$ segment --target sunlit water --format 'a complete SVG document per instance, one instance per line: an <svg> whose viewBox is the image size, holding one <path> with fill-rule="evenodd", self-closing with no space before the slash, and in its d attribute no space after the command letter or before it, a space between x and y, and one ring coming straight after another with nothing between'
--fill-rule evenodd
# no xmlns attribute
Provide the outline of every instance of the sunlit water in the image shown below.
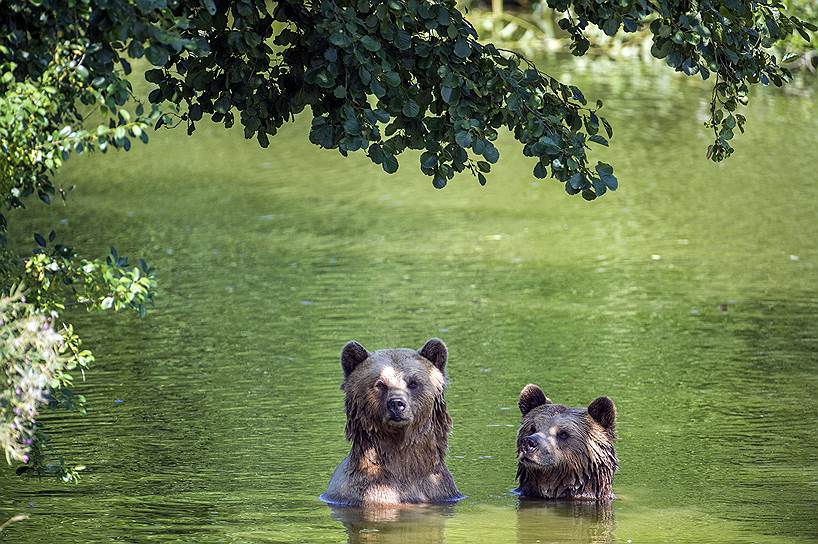
<svg viewBox="0 0 818 544"><path fill-rule="evenodd" d="M603 97L616 131L611 148L595 155L616 165L622 188L591 204L567 195L555 181L533 182L530 163L506 137L502 161L484 189L466 175L439 192L417 170L417 155L404 155L398 175L388 176L362 157L344 158L308 144L306 117L284 129L265 151L236 131L204 126L190 139L180 131L156 135L151 145L111 156L71 160L60 182L78 185L67 206L40 207L18 232L57 230L85 253L102 255L113 242L121 253L144 257L156 267L161 287L155 308L143 322L133 316L72 316L99 361L79 388L90 404L87 417L60 414L44 419L56 449L89 468L78 485L15 476L11 468L0 469L0 521L20 512L32 516L1 534L7 542L175 541L220 542L806 542L818 540L818 229L818 121L813 93L756 92L748 113L748 134L737 138L734 158L718 166L704 160L709 133L702 125L710 86L673 76L668 70L625 64L594 64L581 69L549 62L542 65L584 87L591 98ZM371 348L421 345L429 336L441 336L450 346L448 405L454 421L448 464L466 500L452 506L374 511L332 510L317 499L346 451L339 350L352 337ZM527 382L537 382L557 402L580 406L605 393L614 399L619 411L618 472L613 506L523 503L513 494L518 392Z"/></svg>

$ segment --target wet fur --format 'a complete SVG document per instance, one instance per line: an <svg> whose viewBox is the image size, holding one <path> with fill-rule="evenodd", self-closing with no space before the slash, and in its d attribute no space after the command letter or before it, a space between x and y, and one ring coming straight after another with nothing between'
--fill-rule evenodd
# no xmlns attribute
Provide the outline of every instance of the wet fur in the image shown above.
<svg viewBox="0 0 818 544"><path fill-rule="evenodd" d="M342 388L346 394L346 437L352 444L350 453L335 470L323 499L334 504L354 505L452 502L458 500L461 496L445 464L445 456L451 423L444 398L445 378L445 346L440 342L444 351L442 355L433 351L426 352L440 367L413 350L383 350L369 354L365 360L347 372ZM413 419L407 426L400 428L390 427L384 420L378 392L371 386L386 366L415 377L422 382L420 392L410 401Z"/></svg>
<svg viewBox="0 0 818 544"><path fill-rule="evenodd" d="M618 462L613 443L615 439L615 408L609 399L602 397L590 405L589 409L575 408L554 404L540 392L524 390L521 394L520 405L523 412L517 443L518 452L522 451L522 442L525 437L555 424L569 433L569 438L557 451L556 464L545 467L522 461L518 462L517 477L519 484L518 492L525 497L548 499L578 499L604 502L613 499L612 485ZM595 415L602 423L590 415Z"/></svg>

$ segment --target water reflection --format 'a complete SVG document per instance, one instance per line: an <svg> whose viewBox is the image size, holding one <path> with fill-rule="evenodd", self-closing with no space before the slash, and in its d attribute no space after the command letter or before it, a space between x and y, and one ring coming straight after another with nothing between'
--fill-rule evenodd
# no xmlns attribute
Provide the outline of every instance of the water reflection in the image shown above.
<svg viewBox="0 0 818 544"><path fill-rule="evenodd" d="M508 542L548 544L572 542L588 544L604 544L614 542L615 523L611 504L602 504L580 501L548 501L520 499L516 511L479 507L475 510L458 508L453 505L415 505L371 507L364 508L330 506L332 518L344 526L350 544L364 543L393 544L437 544L447 542L491 542L499 535Z"/></svg>
<svg viewBox="0 0 818 544"><path fill-rule="evenodd" d="M331 506L331 517L342 523L347 530L349 544L365 543L394 544L436 544L445 542L444 531L446 522L453 514L453 505L405 505L397 507L393 506L369 507L343 507Z"/></svg>
<svg viewBox="0 0 818 544"><path fill-rule="evenodd" d="M592 544L614 543L614 517L611 503L600 503L581 501L548 501L525 499L520 499L517 515L517 543L553 543L580 542Z"/></svg>

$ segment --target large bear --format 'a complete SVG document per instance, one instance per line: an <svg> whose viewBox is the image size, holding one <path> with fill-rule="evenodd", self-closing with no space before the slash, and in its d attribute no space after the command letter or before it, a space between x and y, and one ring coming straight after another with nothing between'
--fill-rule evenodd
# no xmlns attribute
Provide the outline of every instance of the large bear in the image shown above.
<svg viewBox="0 0 818 544"><path fill-rule="evenodd" d="M614 447L616 411L614 403L607 397L598 397L586 408L572 408L553 403L537 385L529 384L520 392L519 407L522 415L517 440L519 494L525 497L548 499L577 499L603 502L613 499L612 487L613 477L619 465Z"/></svg>
<svg viewBox="0 0 818 544"><path fill-rule="evenodd" d="M344 377L342 388L346 396L346 437L352 443L350 452L336 469L322 499L333 504L352 505L454 502L462 498L444 462L451 423L444 398L448 349L440 339L431 339L418 351L411 349L387 349L369 352L358 342L349 342L342 350L341 361Z"/></svg>

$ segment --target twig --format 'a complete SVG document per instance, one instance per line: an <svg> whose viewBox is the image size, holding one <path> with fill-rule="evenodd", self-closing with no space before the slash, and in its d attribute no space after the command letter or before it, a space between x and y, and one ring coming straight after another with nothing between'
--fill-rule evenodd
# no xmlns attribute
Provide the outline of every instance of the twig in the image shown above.
<svg viewBox="0 0 818 544"><path fill-rule="evenodd" d="M24 514L19 514L12 517L8 520L2 524L0 524L0 532L2 532L5 528L13 523L29 519L29 516Z"/></svg>

